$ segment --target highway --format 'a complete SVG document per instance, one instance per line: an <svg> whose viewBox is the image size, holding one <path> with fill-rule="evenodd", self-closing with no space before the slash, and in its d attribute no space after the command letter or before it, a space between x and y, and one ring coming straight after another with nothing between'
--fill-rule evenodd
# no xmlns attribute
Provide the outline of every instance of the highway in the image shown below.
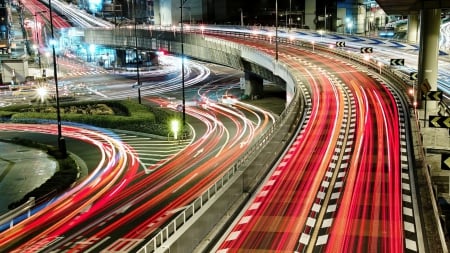
<svg viewBox="0 0 450 253"><path fill-rule="evenodd" d="M207 100L202 108L188 107L186 112L195 119L193 130L200 135L194 137L192 143L183 150L164 162L144 168L139 168L139 158L134 150L118 138L113 138L94 132L67 126L62 130L70 136L98 135L101 139L94 142L103 154L98 168L91 173L90 177L56 201L26 220L12 228L1 233L0 249L14 252L57 251L67 250L83 252L90 250L114 250L125 245L130 250L137 247L200 194L220 177L247 148L273 123L274 119L271 114L260 109L238 102L232 106ZM34 132L55 133L54 126L39 125L39 127L24 125L7 125L12 129ZM152 98L151 103L170 104L170 100ZM42 230L42 224L48 225ZM135 224L131 230L129 224Z"/></svg>
<svg viewBox="0 0 450 253"><path fill-rule="evenodd" d="M310 97L307 120L275 169L216 251L223 252L243 252L251 250L289 252L314 252L380 251L399 252L417 249L417 236L415 232L422 225L405 222L408 210L403 209L402 169L408 165L408 158L402 151L405 141L403 120L404 110L395 90L387 86L381 78L366 74L363 69L323 55L283 46L280 50L280 61L288 64L298 76L308 81ZM194 129L203 129L201 135L195 137L191 145L174 157L155 167L139 168L139 159L131 147L116 139L70 127L63 130L69 132L101 138L101 142L89 140L104 154L102 171L96 179L88 180L89 185L72 190L65 198L51 203L41 212L17 226L0 234L0 248L16 252L49 251L62 251L81 252L102 250L109 251L130 251L139 247L150 237L223 174L258 135L264 132L274 120L268 113L238 102L232 106L217 103L206 95L204 108L189 107L187 113L201 123ZM253 41L232 39L275 56L274 45ZM161 98L146 97L146 101L166 106L171 102ZM42 126L33 131L52 132L52 126ZM129 97L132 93L124 94L120 90L109 97ZM149 85L147 96L156 88ZM411 238L406 238L406 234L413 234ZM40 230L42 224L49 226Z"/></svg>
<svg viewBox="0 0 450 253"><path fill-rule="evenodd" d="M374 78L359 69L344 62L290 47L281 47L279 51L280 61L288 64L293 70L306 77L311 87L311 107L306 125L302 128L282 159L238 220L218 248L216 252L246 252L250 251L267 252L273 251L284 252L401 252L411 247L416 248L416 244L405 244L405 232L402 204L402 195L401 166L406 166L401 159L401 142L405 137L401 136L400 115L401 108L393 94L379 78ZM234 39L233 41L260 49L264 48L271 55L275 55L274 48L255 41Z"/></svg>

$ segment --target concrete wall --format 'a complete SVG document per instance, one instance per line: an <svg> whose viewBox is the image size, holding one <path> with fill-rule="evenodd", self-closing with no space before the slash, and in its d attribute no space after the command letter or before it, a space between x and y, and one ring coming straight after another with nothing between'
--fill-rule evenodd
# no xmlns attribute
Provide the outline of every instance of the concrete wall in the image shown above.
<svg viewBox="0 0 450 253"><path fill-rule="evenodd" d="M15 79L15 84L21 83L24 82L26 77L29 76L28 67L28 63L26 60L16 59L9 59L7 60L2 60L1 64L2 74L1 72L2 76L3 83L9 83L12 81L11 80Z"/></svg>
<svg viewBox="0 0 450 253"><path fill-rule="evenodd" d="M248 48L229 41L222 40L217 38L207 37L197 34L188 33L183 35L184 47L184 54L195 59L227 66L243 71L251 72L262 77L262 78L283 86L287 91L287 96L292 98L295 91L295 87L290 78L287 84L283 79L287 78L287 74L281 78L279 71L278 63L270 56L253 49ZM91 44L97 44L114 47L129 48L134 48L137 37L139 49L163 49L174 54L181 54L181 34L179 30L172 31L160 30L149 30L138 28L135 33L133 26L114 29L89 29L85 30L85 42ZM285 75L285 70L280 72Z"/></svg>

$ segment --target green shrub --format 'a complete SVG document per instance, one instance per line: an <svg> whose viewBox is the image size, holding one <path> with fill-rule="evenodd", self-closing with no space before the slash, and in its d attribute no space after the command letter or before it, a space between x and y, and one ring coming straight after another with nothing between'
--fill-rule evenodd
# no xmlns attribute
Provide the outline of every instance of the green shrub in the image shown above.
<svg viewBox="0 0 450 253"><path fill-rule="evenodd" d="M128 100L121 101L87 101L66 103L60 104L60 112L62 121L82 123L105 128L119 129L131 131L150 133L157 135L166 136L170 131L167 126L169 120L172 116L172 112L159 108L153 107ZM5 120L10 120L14 122L21 122L38 123L44 120L57 120L56 107L50 104L46 105L39 104L34 106L26 105L6 107L2 109L5 115Z"/></svg>

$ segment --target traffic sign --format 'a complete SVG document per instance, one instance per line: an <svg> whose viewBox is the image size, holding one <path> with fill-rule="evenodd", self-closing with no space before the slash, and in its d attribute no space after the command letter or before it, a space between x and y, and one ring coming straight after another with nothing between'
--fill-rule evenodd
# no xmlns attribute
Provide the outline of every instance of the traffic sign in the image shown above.
<svg viewBox="0 0 450 253"><path fill-rule="evenodd" d="M409 77L410 75L410 80L417 80L418 78L418 73L416 72L410 72Z"/></svg>
<svg viewBox="0 0 450 253"><path fill-rule="evenodd" d="M420 84L420 89L422 93L422 94L426 94L431 90L431 86L428 81L428 79L425 79L422 84L421 86Z"/></svg>
<svg viewBox="0 0 450 253"><path fill-rule="evenodd" d="M345 47L345 41L337 41L336 43L336 47Z"/></svg>
<svg viewBox="0 0 450 253"><path fill-rule="evenodd" d="M390 65L393 66L404 66L404 61L406 60L402 59L391 59L390 61Z"/></svg>
<svg viewBox="0 0 450 253"><path fill-rule="evenodd" d="M427 94L427 100L431 100L438 101L442 100L443 94L441 91L429 91Z"/></svg>
<svg viewBox="0 0 450 253"><path fill-rule="evenodd" d="M440 128L450 128L450 117L446 116L429 116L429 127Z"/></svg>
<svg viewBox="0 0 450 253"><path fill-rule="evenodd" d="M373 53L373 48L371 47L362 47L361 49L361 53Z"/></svg>
<svg viewBox="0 0 450 253"><path fill-rule="evenodd" d="M450 170L450 153L442 153L441 156L441 169L444 170Z"/></svg>

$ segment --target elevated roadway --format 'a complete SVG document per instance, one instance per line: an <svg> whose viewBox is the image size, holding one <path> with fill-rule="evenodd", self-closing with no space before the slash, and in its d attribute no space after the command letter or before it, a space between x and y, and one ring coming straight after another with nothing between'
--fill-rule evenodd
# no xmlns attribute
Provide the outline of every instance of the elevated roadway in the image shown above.
<svg viewBox="0 0 450 253"><path fill-rule="evenodd" d="M284 80L278 83L285 86L287 93L286 100L290 103L299 91L299 79L293 76L289 67L283 62L278 62L269 56L274 54L274 45L264 48L253 49L219 39L210 37L200 33L196 34L184 34L184 53L195 58L208 61L213 61L220 64L228 65L240 70L247 71L276 80L280 78ZM133 46L135 37L133 32L122 30L87 30L85 34L87 43L100 44L114 46ZM179 54L181 51L180 34L164 31L153 32L153 36L142 36L149 31L141 30L137 38L141 47L160 48ZM408 87L401 78L396 78L387 67L380 68L375 62L367 61L367 67L373 71L378 71L391 81L399 83L406 95ZM307 43L299 41L290 41L286 38L282 42L305 48L308 50L314 50L314 44ZM316 45L316 50L327 51L328 47ZM418 245L410 245L406 247L414 251L418 250ZM253 35L239 35L244 37ZM335 55L340 53L334 51ZM176 247L171 249L176 251Z"/></svg>
<svg viewBox="0 0 450 253"><path fill-rule="evenodd" d="M376 1L384 11L387 15L409 15L412 13L417 13L421 10L426 9L450 9L450 1L434 0L399 0L395 1L389 0L376 0Z"/></svg>

